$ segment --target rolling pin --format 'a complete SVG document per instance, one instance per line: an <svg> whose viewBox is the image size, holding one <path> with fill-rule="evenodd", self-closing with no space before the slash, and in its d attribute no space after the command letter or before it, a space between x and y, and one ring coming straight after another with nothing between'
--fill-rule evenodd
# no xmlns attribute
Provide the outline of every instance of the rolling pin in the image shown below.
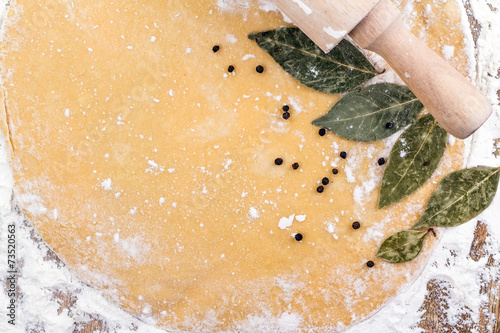
<svg viewBox="0 0 500 333"><path fill-rule="evenodd" d="M329 52L348 34L360 47L374 52L383 57L446 131L456 137L463 139L474 133L491 115L492 109L490 102L475 86L441 57L430 49L407 29L403 22L401 13L391 0L273 0L281 11L325 52Z"/></svg>

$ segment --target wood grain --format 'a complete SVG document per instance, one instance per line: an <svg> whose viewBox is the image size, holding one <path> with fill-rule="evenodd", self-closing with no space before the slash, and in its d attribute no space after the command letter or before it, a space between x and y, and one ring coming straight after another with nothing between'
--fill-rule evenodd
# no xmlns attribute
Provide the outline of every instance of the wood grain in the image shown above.
<svg viewBox="0 0 500 333"><path fill-rule="evenodd" d="M469 257L473 260L477 262L487 254L487 251L485 247L486 241L489 235L486 224L480 221L478 221L476 225L476 230L475 228L474 236L469 253Z"/></svg>
<svg viewBox="0 0 500 333"><path fill-rule="evenodd" d="M500 157L500 138L494 140L494 148L493 155L496 157ZM500 91L499 92L500 94Z"/></svg>
<svg viewBox="0 0 500 333"><path fill-rule="evenodd" d="M274 2L283 13L288 17L311 39L325 52L329 52L334 47L367 15L380 0L359 0L355 1L337 0L274 0Z"/></svg>
<svg viewBox="0 0 500 333"><path fill-rule="evenodd" d="M496 277L493 279L486 279L481 275L481 286L480 295L487 295L488 301L481 306L480 316L478 326L478 332L484 333L493 332L500 332L500 272L498 262L495 261L492 255L489 255L485 247L490 236L485 223L478 221L475 232L473 241L471 245L470 256L473 260L478 261L488 255L488 259L486 266Z"/></svg>
<svg viewBox="0 0 500 333"><path fill-rule="evenodd" d="M108 325L105 320L94 314L78 312L78 318L90 318L87 320L75 320L73 333L109 333ZM36 231L28 219L23 219L21 227L25 228L30 232L30 237L40 250L45 254L42 260L53 263L59 268L67 267L64 263L52 249L47 245ZM51 299L59 304L58 315L65 311L70 314L76 311L76 305L78 298L79 290L52 289L47 292L51 292ZM38 323L32 323L27 332L32 333L43 333L47 332L42 324ZM23 296L18 284L16 285L16 298L18 302L22 302ZM17 260L17 267L19 272L18 276L22 276L24 264L22 260ZM13 205L14 211L18 214L22 214L21 210L18 205ZM7 284L3 286L7 291Z"/></svg>
<svg viewBox="0 0 500 333"><path fill-rule="evenodd" d="M470 247L469 257L476 262L488 256L488 261L486 266L496 278L491 279L482 275L480 276L481 290L481 295L487 295L488 302L483 303L480 309L479 322L474 322L470 315L470 309L466 308L461 309L458 324L450 322L446 314L449 307L449 302L453 301L450 296L450 290L453 288L448 281L434 279L428 282L427 287L427 294L422 305L419 310L423 313L422 318L418 326L426 333L452 332L461 333L475 332L486 333L500 333L500 272L498 263L488 254L486 246L490 238L486 224L481 221L478 221L475 228L474 237Z"/></svg>
<svg viewBox="0 0 500 333"><path fill-rule="evenodd" d="M419 310L423 312L422 319L418 326L426 332L428 333L455 332L465 333L472 332L475 328L476 324L472 322L472 318L466 308L460 314L460 319L459 324L451 323L447 317L447 311L449 308L451 285L446 281L433 279L428 282L427 287L427 292L424 302Z"/></svg>
<svg viewBox="0 0 500 333"><path fill-rule="evenodd" d="M495 261L491 255L490 255L486 266L495 274L496 278L489 281L483 278L481 280L481 295L487 295L488 300L481 308L478 326L479 327L478 332L483 333L487 333L492 332L496 333L500 332L500 272L498 262Z"/></svg>

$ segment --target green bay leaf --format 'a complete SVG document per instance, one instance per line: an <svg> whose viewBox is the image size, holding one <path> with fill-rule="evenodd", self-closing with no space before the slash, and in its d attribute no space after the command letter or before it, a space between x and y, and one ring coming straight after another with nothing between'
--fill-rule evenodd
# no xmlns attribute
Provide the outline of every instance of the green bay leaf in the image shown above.
<svg viewBox="0 0 500 333"><path fill-rule="evenodd" d="M413 227L413 229L436 226L439 227L448 227L457 226L466 222L477 216L490 205L497 191L500 175L500 168L481 166L480 167L462 170L451 173L444 178L440 183L437 189L429 199L425 212Z"/></svg>
<svg viewBox="0 0 500 333"><path fill-rule="evenodd" d="M403 133L393 147L383 177L380 191L378 209L382 208L390 205L408 196L422 186L432 175L436 169L446 149L447 137L447 133L437 122L432 115L428 114L421 117Z"/></svg>
<svg viewBox="0 0 500 333"><path fill-rule="evenodd" d="M391 135L412 122L424 107L421 103L408 87L390 83L379 83L367 87L358 91L351 92L342 97L331 109L327 114L313 121L313 125L321 126L330 130L340 136L357 141L370 142L385 138Z"/></svg>
<svg viewBox="0 0 500 333"><path fill-rule="evenodd" d="M274 30L249 34L249 39L254 40L264 50L273 57L276 62L289 74L303 84L315 90L331 94L349 91L354 89L375 76L377 72L373 66L359 50L348 41L342 40L333 50L326 54L298 28L285 27Z"/></svg>
<svg viewBox="0 0 500 333"><path fill-rule="evenodd" d="M423 246L426 235L429 231L409 230L405 230L395 234L386 239L381 246L376 256L391 263L400 263L412 260L419 254Z"/></svg>

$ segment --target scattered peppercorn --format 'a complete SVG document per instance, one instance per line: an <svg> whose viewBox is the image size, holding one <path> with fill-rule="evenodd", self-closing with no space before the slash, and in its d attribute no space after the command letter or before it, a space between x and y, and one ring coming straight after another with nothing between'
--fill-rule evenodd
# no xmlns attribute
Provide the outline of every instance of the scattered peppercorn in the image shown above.
<svg viewBox="0 0 500 333"><path fill-rule="evenodd" d="M263 73L264 71L264 67L260 65L259 64L256 68L256 71L259 73Z"/></svg>
<svg viewBox="0 0 500 333"><path fill-rule="evenodd" d="M288 120L290 118L291 114L288 112L284 112L282 116L285 120Z"/></svg>
<svg viewBox="0 0 500 333"><path fill-rule="evenodd" d="M375 265L373 261L369 261L366 263L367 267L371 268L375 266L373 265Z"/></svg>
<svg viewBox="0 0 500 333"><path fill-rule="evenodd" d="M301 241L303 239L303 235L300 233L296 233L294 239L295 237L296 241Z"/></svg>
<svg viewBox="0 0 500 333"><path fill-rule="evenodd" d="M324 190L324 186L318 186L317 189L316 189L318 193L322 193Z"/></svg>
<svg viewBox="0 0 500 333"><path fill-rule="evenodd" d="M387 129L391 129L393 127L394 123L392 122L388 122L387 124L386 122L386 127Z"/></svg>
<svg viewBox="0 0 500 333"><path fill-rule="evenodd" d="M346 159L347 155L348 154L344 151L343 150L340 154L340 156L342 159Z"/></svg>
<svg viewBox="0 0 500 333"><path fill-rule="evenodd" d="M293 163L292 166L293 169L296 170L299 168L299 163Z"/></svg>
<svg viewBox="0 0 500 333"><path fill-rule="evenodd" d="M326 133L326 129L322 128L319 130L319 135L322 136L324 136Z"/></svg>
<svg viewBox="0 0 500 333"><path fill-rule="evenodd" d="M336 175L340 172L339 171L337 168L333 168L332 171L333 174Z"/></svg>
<svg viewBox="0 0 500 333"><path fill-rule="evenodd" d="M425 161L423 165L425 166L429 166L430 165L430 161L426 161L426 163Z"/></svg>
<svg viewBox="0 0 500 333"><path fill-rule="evenodd" d="M323 185L328 185L330 181L329 182L329 178L325 177L324 177L321 182L322 182Z"/></svg>
<svg viewBox="0 0 500 333"><path fill-rule="evenodd" d="M384 165L386 161L385 160L384 158L379 158L378 161L379 166L380 166Z"/></svg>
<svg viewBox="0 0 500 333"><path fill-rule="evenodd" d="M220 48L220 46L216 45L212 47L212 49L214 53L218 52Z"/></svg>
<svg viewBox="0 0 500 333"><path fill-rule="evenodd" d="M360 222L356 221L352 223L352 228L356 230L360 228L361 224L360 226Z"/></svg>
<svg viewBox="0 0 500 333"><path fill-rule="evenodd" d="M282 108L284 112L288 112L290 109L291 108L287 105L284 105Z"/></svg>
<svg viewBox="0 0 500 333"><path fill-rule="evenodd" d="M228 72L230 72L230 73L234 71L235 69L236 68L232 65L231 64L228 68Z"/></svg>
<svg viewBox="0 0 500 333"><path fill-rule="evenodd" d="M276 158L274 162L276 165L282 165L284 161L283 160L282 158Z"/></svg>

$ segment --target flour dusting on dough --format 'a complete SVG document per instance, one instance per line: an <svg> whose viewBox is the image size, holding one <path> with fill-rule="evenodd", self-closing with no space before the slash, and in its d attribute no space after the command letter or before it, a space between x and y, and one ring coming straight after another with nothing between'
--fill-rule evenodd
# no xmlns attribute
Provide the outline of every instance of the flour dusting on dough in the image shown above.
<svg viewBox="0 0 500 333"><path fill-rule="evenodd" d="M324 27L323 30L325 32L330 36L333 38L338 39L340 39L344 37L348 32L344 30L340 30L340 31L334 29L330 27Z"/></svg>

